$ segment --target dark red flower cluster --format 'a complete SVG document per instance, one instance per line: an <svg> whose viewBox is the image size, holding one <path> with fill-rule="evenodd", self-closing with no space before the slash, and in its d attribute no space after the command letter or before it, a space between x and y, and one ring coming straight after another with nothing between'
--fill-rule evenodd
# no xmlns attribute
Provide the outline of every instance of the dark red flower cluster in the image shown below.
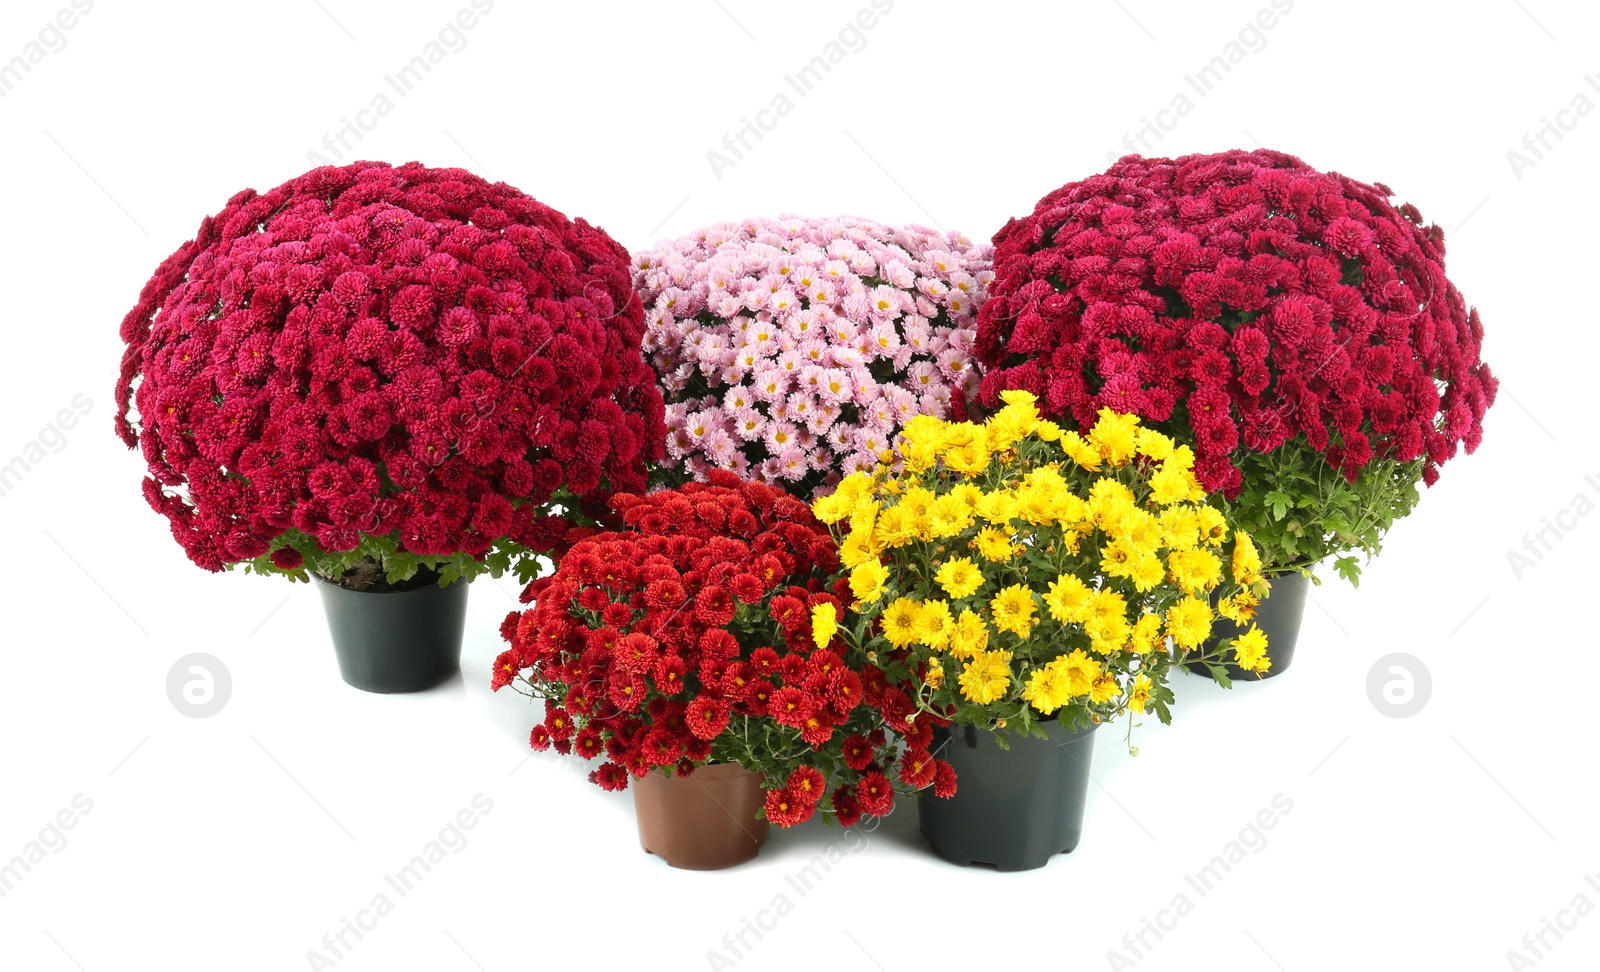
<svg viewBox="0 0 1600 972"><path fill-rule="evenodd" d="M940 764L927 753L933 725L908 722L912 699L871 663L852 668L842 657L843 638L819 645L813 637L813 610L830 607L841 617L844 603L826 582L838 565L836 542L803 502L775 488L714 469L708 483L690 483L677 490L614 497L628 529L589 535L573 543L552 575L531 582L523 596L536 606L507 616L501 632L512 646L495 660L492 688L523 682L545 703L545 719L531 734L532 747L606 760L589 778L604 788L622 790L630 779L664 767L683 775L709 762L736 762L767 775L767 819L786 828L810 818L831 791L831 809L844 824L890 812L896 791L885 773L895 760L895 730L910 744L899 778L910 788L932 784Z"/></svg>
<svg viewBox="0 0 1600 972"><path fill-rule="evenodd" d="M642 489L646 464L663 454L663 401L640 349L644 324L625 250L598 228L568 218L503 183L493 185L463 170L359 163L314 170L265 194L243 191L162 264L121 326L126 347L116 391L118 433L129 446L141 445L150 470L144 492L194 562L210 569L268 554L282 570L300 567L303 554L352 550L367 536L390 536L404 553L482 557L500 537L533 549L548 550L567 527L546 506L559 491L598 511L611 492ZM297 549L279 541L291 529L308 538Z"/></svg>
<svg viewBox="0 0 1600 972"><path fill-rule="evenodd" d="M1229 457L1238 447L1267 453L1299 435L1352 481L1372 458L1424 459L1422 476L1430 485L1460 444L1474 451L1498 383L1480 357L1483 328L1444 273L1444 234L1409 205L1395 208L1388 188L1313 169L1291 155L1260 149L1161 160L1127 156L1101 175L1064 186L1041 199L1031 217L1011 220L994 238L996 279L980 315L976 354L990 369L980 388L981 402L992 405L1006 387L1032 390L1046 412L1088 427L1101 407L1137 414L1195 443L1197 474L1206 487L1237 495L1241 474Z"/></svg>

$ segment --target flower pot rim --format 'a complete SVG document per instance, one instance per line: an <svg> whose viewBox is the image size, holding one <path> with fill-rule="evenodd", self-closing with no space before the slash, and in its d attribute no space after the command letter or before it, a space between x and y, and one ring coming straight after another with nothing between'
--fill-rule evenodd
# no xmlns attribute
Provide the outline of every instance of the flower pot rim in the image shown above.
<svg viewBox="0 0 1600 972"><path fill-rule="evenodd" d="M705 773L705 779L725 780L747 774L758 776L764 776L760 771L751 770L736 761L721 761L697 764L694 771L687 776L676 773L668 774L669 767L654 767L647 776L657 776L668 781L693 780Z"/></svg>
<svg viewBox="0 0 1600 972"><path fill-rule="evenodd" d="M359 590L345 587L314 572L308 572L309 576L315 581L330 589L344 592L355 595L371 596L412 594L432 589L447 590L455 587L460 584L470 584L470 579L460 578L444 585L432 584L397 590Z"/></svg>

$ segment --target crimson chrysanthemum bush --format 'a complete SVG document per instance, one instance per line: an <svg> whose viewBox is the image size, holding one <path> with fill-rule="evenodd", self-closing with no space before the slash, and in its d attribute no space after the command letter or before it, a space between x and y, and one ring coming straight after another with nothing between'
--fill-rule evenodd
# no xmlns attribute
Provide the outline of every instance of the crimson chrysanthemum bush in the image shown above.
<svg viewBox="0 0 1600 972"><path fill-rule="evenodd" d="M360 163L315 169L264 194L242 191L162 264L121 326L126 349L116 390L118 434L149 463L144 493L194 562L213 571L245 561L251 570L336 577L359 562L377 563L394 582L425 567L450 580L512 565L531 572L527 552L552 549L573 520L601 512L610 493L643 488L646 463L660 457L664 439L662 399L640 349L644 324L625 250L597 227L571 220L504 183L492 184L464 170Z"/></svg>
<svg viewBox="0 0 1600 972"><path fill-rule="evenodd" d="M584 536L563 556L554 574L532 582L522 596L536 606L507 616L501 633L512 646L495 660L492 688L512 687L544 701L544 718L531 734L531 746L603 761L589 779L607 790L625 789L629 780L660 769L685 776L707 763L735 762L765 775L765 817L777 826L794 826L821 810L847 825L891 810L896 791L932 785L943 795L955 792L953 770L929 753L933 721L913 718L912 698L871 663L848 664L835 625L843 604L826 582L839 563L835 542L804 503L773 487L712 469L708 483L689 483L677 490L614 498L628 528ZM907 743L898 756L896 734Z"/></svg>
<svg viewBox="0 0 1600 972"><path fill-rule="evenodd" d="M1460 445L1473 452L1498 383L1480 357L1483 325L1445 274L1443 233L1410 205L1393 206L1389 188L1315 170L1291 155L1261 149L1169 159L1124 157L1103 174L1064 186L1043 198L1030 216L1012 220L995 235L995 282L980 314L976 353L987 367L979 402L993 406L1003 388L1022 388L1037 394L1044 412L1087 429L1103 407L1139 415L1148 424L1194 447L1196 472L1206 489L1224 491L1236 523L1256 536L1273 572L1310 566L1330 554L1375 553L1385 530L1416 503L1418 479L1431 485ZM1353 581L1359 572L1354 557L1338 556L1337 569Z"/></svg>

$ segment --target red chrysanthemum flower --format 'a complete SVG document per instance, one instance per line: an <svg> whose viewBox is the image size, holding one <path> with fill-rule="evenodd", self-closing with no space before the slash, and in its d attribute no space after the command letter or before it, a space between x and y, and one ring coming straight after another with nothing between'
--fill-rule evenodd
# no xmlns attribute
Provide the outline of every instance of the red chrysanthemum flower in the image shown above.
<svg viewBox="0 0 1600 972"><path fill-rule="evenodd" d="M837 559L830 536L805 505L776 490L713 470L710 481L644 495L624 494L613 501L624 528L576 535L552 575L529 583L522 600L530 605L500 626L513 647L498 658L492 684L510 684L546 701L546 719L534 732L535 744L606 762L589 776L599 786L621 789L628 777L669 769L682 776L707 763L736 761L763 773L777 801L768 818L783 827L808 819L830 787L854 788L863 769L889 765L894 748L881 728L886 716L869 697L869 686L898 706L910 699L874 665L855 666L835 651L814 649L807 634L810 604L820 603ZM752 567L773 572L761 585L757 605L775 590L786 600L779 612L738 612L740 577L755 578ZM861 818L860 804L836 798L831 809L846 824ZM743 512L755 525L746 538L732 539L723 532ZM879 774L888 791L874 794L874 807L893 803L893 786Z"/></svg>
<svg viewBox="0 0 1600 972"><path fill-rule="evenodd" d="M857 771L863 771L873 763L876 755L874 747L865 737L858 734L851 734L843 741L842 756L848 767Z"/></svg>
<svg viewBox="0 0 1600 972"><path fill-rule="evenodd" d="M916 789L920 789L934 783L936 776L936 767L934 758L927 749L920 747L910 747L903 752L900 761L898 774L899 780Z"/></svg>
<svg viewBox="0 0 1600 972"><path fill-rule="evenodd" d="M802 689L790 686L786 686L774 692L768 707L769 714L781 725L799 729L803 729L812 712L811 700Z"/></svg>
<svg viewBox="0 0 1600 972"><path fill-rule="evenodd" d="M725 625L733 619L736 608L733 597L727 588L715 586L702 589L695 599L695 617L699 622L715 627Z"/></svg>
<svg viewBox="0 0 1600 972"><path fill-rule="evenodd" d="M644 321L625 250L598 228L568 218L503 183L492 183L459 169L363 162L316 169L265 193L242 191L161 264L120 326L125 348L115 392L117 433L127 445L140 447L149 471L144 493L193 562L212 571L244 561L261 571L340 573L345 550L382 562L397 554L472 575L488 569L488 554L557 550L569 523L551 513L557 483L581 499L562 503L573 513L599 514L612 492L643 489L646 465L665 453L664 404L642 350ZM548 430L575 426L571 449Z"/></svg>
<svg viewBox="0 0 1600 972"><path fill-rule="evenodd" d="M803 765L796 768L790 776L785 786L788 791L797 797L813 804L820 802L826 794L826 780L822 773L812 766Z"/></svg>
<svg viewBox="0 0 1600 972"><path fill-rule="evenodd" d="M792 792L785 786L770 791L766 794L764 809L767 820L774 825L787 828L802 823L813 815L816 805L816 801L807 800Z"/></svg>
<svg viewBox="0 0 1600 972"><path fill-rule="evenodd" d="M689 705L687 712L688 729L697 738L709 741L715 739L727 726L731 718L731 711L728 705L720 700L703 695L693 700Z"/></svg>
<svg viewBox="0 0 1600 972"><path fill-rule="evenodd" d="M884 816L892 809L894 798L894 790L888 778L878 771L869 771L862 776L856 787L856 801L866 814L874 816Z"/></svg>
<svg viewBox="0 0 1600 972"><path fill-rule="evenodd" d="M980 314L974 353L990 369L982 380L979 401L992 407L1008 387L1032 391L1047 416L1090 428L1101 408L1132 412L1196 450L1195 472L1206 489L1239 499L1246 475L1269 476L1274 465L1260 455L1287 448L1305 451L1355 482L1371 469L1379 506L1410 508L1405 498L1418 478L1433 483L1443 462L1480 442L1485 411L1494 403L1499 383L1481 357L1484 327L1445 273L1444 234L1409 205L1396 208L1386 187L1316 170L1291 155L1263 149L1168 159L1125 156L1105 172L1048 193L1027 217L1012 220L994 236L996 278ZM1320 536L1308 535L1301 515L1295 545L1263 553L1313 562L1349 546L1331 527ZM1268 522L1253 504L1239 513L1243 522ZM1269 490L1244 492L1248 505ZM1379 460L1408 464L1397 472Z"/></svg>
<svg viewBox="0 0 1600 972"><path fill-rule="evenodd" d="M589 780L604 789L610 791L620 791L627 788L629 781L629 772L615 762L608 761L589 774Z"/></svg>

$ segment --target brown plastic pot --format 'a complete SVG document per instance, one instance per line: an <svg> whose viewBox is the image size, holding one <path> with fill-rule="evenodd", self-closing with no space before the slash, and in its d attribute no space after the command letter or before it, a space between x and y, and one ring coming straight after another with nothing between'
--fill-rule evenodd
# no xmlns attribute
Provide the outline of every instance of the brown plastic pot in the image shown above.
<svg viewBox="0 0 1600 972"><path fill-rule="evenodd" d="M746 770L737 763L719 763L699 767L689 777L669 776L656 771L632 782L641 845L645 851L661 857L671 866L684 869L707 870L726 868L753 859L769 837L769 824L755 814L764 806L763 775Z"/></svg>

